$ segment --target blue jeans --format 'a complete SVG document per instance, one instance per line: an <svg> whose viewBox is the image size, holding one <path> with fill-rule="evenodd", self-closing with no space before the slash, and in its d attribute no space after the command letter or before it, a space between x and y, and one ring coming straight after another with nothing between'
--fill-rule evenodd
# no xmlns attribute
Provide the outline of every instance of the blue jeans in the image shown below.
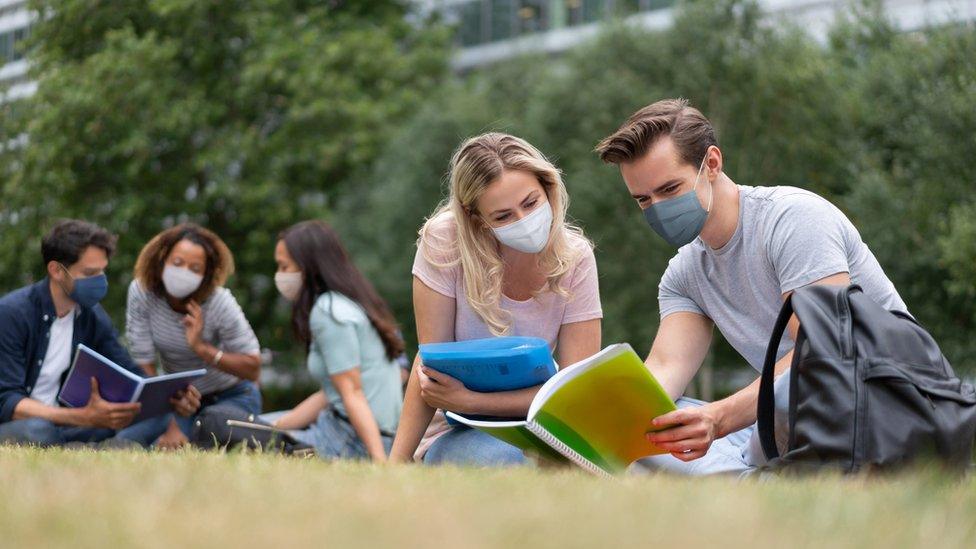
<svg viewBox="0 0 976 549"><path fill-rule="evenodd" d="M262 401L260 390L252 381L242 380L241 382L225 390L203 396L201 406L195 414L188 417L184 417L177 414L171 414L167 417L175 418L177 424L186 437L191 436L194 423L198 415L208 408L213 407L227 407L237 409L249 414L259 415L261 411Z"/></svg>
<svg viewBox="0 0 976 549"><path fill-rule="evenodd" d="M325 460L340 459L365 459L369 457L367 449L349 421L339 418L330 406L319 413L317 420L308 427L300 430L288 430L297 441L314 447L317 455ZM287 410L262 414L259 419L266 422L271 423L287 413ZM388 456L392 447L393 437L381 435L381 439Z"/></svg>
<svg viewBox="0 0 976 549"><path fill-rule="evenodd" d="M68 443L96 443L114 440L119 442L128 441L137 443L144 447L151 445L165 430L168 424L168 414L147 419L117 431L105 428L64 426L39 418L31 418L12 421L0 424L0 443L29 444L40 446L58 446Z"/></svg>
<svg viewBox="0 0 976 549"><path fill-rule="evenodd" d="M487 434L482 431L461 425L452 426L451 430L437 438L428 450L424 457L424 464L447 464L481 466L508 466L524 464L526 460L522 450Z"/></svg>

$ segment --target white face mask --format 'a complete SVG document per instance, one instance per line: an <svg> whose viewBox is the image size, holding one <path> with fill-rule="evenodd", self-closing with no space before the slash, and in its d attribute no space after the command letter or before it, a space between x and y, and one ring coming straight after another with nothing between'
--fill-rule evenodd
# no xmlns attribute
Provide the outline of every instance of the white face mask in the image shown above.
<svg viewBox="0 0 976 549"><path fill-rule="evenodd" d="M203 280L203 275L194 273L186 268L167 264L164 268L162 275L162 280L167 293L171 296L177 299L183 299L192 294L199 288Z"/></svg>
<svg viewBox="0 0 976 549"><path fill-rule="evenodd" d="M302 272L276 272L274 279L276 287L283 297L289 301L294 302L298 299L303 286Z"/></svg>
<svg viewBox="0 0 976 549"><path fill-rule="evenodd" d="M544 249L548 241L553 219L552 210L549 202L542 203L533 211L522 219L508 225L492 229L496 237L501 243L514 249L526 253L537 253Z"/></svg>

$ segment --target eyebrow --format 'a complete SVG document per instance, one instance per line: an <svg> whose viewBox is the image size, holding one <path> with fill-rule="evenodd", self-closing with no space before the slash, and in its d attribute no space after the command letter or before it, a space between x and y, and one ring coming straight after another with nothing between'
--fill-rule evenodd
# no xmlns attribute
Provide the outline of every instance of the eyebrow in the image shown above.
<svg viewBox="0 0 976 549"><path fill-rule="evenodd" d="M679 184L684 181L680 178L673 178L654 188L651 192L652 193L660 192L663 189L673 184ZM631 194L632 198L636 199L647 198L649 195L641 194Z"/></svg>
<svg viewBox="0 0 976 549"><path fill-rule="evenodd" d="M528 195L520 201L520 204L524 204L524 203L538 194L539 190L532 190ZM501 213L505 213L511 211L511 208L504 208L506 209L501 209L493 211L488 216L493 216Z"/></svg>

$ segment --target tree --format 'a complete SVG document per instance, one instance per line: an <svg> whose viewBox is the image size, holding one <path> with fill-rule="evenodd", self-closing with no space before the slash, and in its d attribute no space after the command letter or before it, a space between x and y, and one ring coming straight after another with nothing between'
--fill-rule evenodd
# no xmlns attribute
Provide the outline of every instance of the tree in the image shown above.
<svg viewBox="0 0 976 549"><path fill-rule="evenodd" d="M466 137L491 129L511 132L533 142L563 170L571 200L570 214L595 242L604 311L604 342L628 341L641 353L648 349L657 327L657 283L673 252L646 227L614 168L602 165L591 149L636 109L664 97L686 97L715 122L730 177L745 185L792 185L816 191L839 205L854 221L914 313L931 329L952 362L966 370L976 366L968 333L976 319L973 202L967 190L972 188L976 121L972 107L976 31L971 24L908 34L897 32L878 10L859 9L823 44L791 24L763 25L758 4L747 0L682 3L673 26L660 32L611 23L597 38L557 59L528 56L459 78L433 97L397 134L363 180L372 181L368 195L339 205L337 224L353 234L353 253L393 303L399 319L412 319L409 272L417 229L441 198L450 152ZM743 372L739 355L719 338L710 358L717 366Z"/></svg>
<svg viewBox="0 0 976 549"><path fill-rule="evenodd" d="M395 0L368 2L277 0L137 0L115 1L35 1L41 16L33 35L33 76L39 81L38 93L21 104L3 106L23 114L0 121L0 136L26 135L29 145L3 152L0 163L5 174L0 205L0 288L6 291L42 275L37 252L39 238L57 217L80 217L97 222L121 234L118 254L109 272L113 290L105 304L116 319L122 318L126 285L138 250L155 233L180 221L196 221L222 235L236 256L238 276L231 283L264 345L287 348L287 311L273 288L273 245L280 230L301 219L329 217L332 200L361 165L370 163L398 125L447 74L448 34L433 22L407 22L408 3Z"/></svg>

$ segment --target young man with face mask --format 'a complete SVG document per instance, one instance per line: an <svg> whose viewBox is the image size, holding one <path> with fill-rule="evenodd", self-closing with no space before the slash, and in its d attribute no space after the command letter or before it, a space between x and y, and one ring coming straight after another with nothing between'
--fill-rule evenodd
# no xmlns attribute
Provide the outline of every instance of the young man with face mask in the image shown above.
<svg viewBox="0 0 976 549"><path fill-rule="evenodd" d="M109 440L121 445L136 443L147 446L162 432L166 424L159 417L130 425L139 410L139 403L111 403L100 398L96 381L92 380L92 389L89 404L80 408L61 408L57 398L79 344L83 344L138 375L144 375L119 343L111 321L99 304L106 294L108 287L105 271L114 249L116 237L92 223L75 220L59 222L42 241L42 254L47 276L39 282L12 292L0 298L0 442L23 443L47 446L68 443L94 443Z"/></svg>
<svg viewBox="0 0 976 549"><path fill-rule="evenodd" d="M860 285L866 294L887 309L907 312L907 307L854 226L840 210L820 196L794 187L754 187L736 184L723 170L723 156L710 121L683 99L662 100L636 112L614 133L602 141L596 149L605 162L618 165L625 183L653 231L677 249L659 284L660 325L646 364L674 399L681 396L701 365L709 349L714 325L752 367L761 370L770 331L784 299L797 289L811 284ZM674 427L647 437L672 453L668 456L646 459L648 465L690 473L743 471L763 461L754 432L759 380L728 397L712 403L693 403L680 398L679 410L650 420L655 427ZM795 316L788 327L792 339L784 338L777 352L776 374L788 371L797 327ZM777 391L777 406L782 414L786 406L786 391ZM785 388L789 376L779 376L776 389Z"/></svg>

